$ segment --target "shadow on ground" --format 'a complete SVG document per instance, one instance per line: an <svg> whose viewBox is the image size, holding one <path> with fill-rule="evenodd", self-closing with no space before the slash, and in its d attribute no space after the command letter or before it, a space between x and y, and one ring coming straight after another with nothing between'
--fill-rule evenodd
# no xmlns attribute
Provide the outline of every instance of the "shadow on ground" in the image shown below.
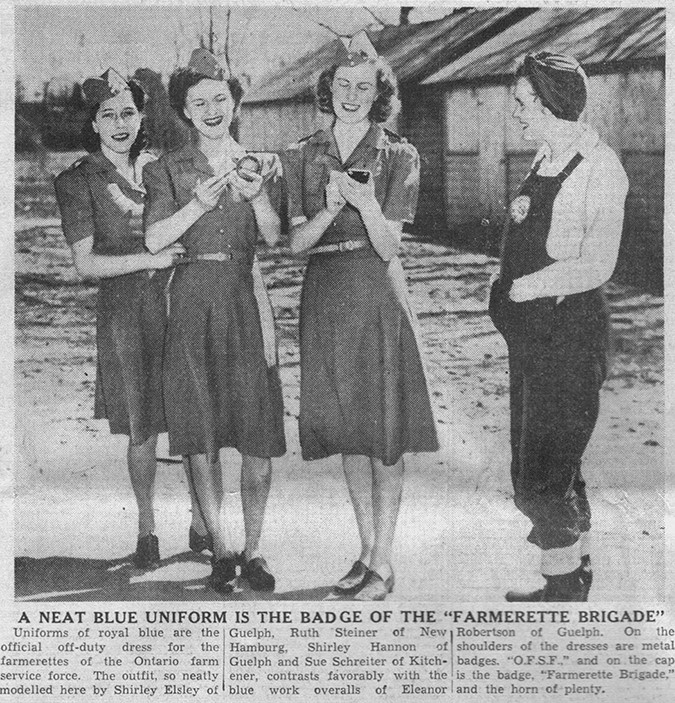
<svg viewBox="0 0 675 703"><path fill-rule="evenodd" d="M207 581L210 569L208 557L186 552L162 560L156 570L144 571L135 567L131 561L132 555L114 560L87 559L54 556L41 559L22 557L15 559L15 600L20 601L53 602L82 601L210 601L323 600L331 590L330 586L275 593L253 591L242 578L238 578L234 594L223 596L209 587Z"/></svg>

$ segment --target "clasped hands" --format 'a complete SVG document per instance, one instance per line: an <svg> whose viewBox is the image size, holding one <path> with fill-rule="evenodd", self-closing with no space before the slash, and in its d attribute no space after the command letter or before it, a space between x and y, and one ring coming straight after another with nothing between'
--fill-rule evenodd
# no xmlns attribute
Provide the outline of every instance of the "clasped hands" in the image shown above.
<svg viewBox="0 0 675 703"><path fill-rule="evenodd" d="M326 208L333 215L338 213L347 202L360 212L379 207L375 195L374 182L372 177L365 183L359 183L346 173L337 171L331 171L329 181L325 188Z"/></svg>
<svg viewBox="0 0 675 703"><path fill-rule="evenodd" d="M194 197L205 211L213 210L217 205L224 190L230 185L245 201L253 201L262 194L263 177L247 170L247 179L242 178L237 171L234 169L225 174L212 176L197 184L193 191Z"/></svg>

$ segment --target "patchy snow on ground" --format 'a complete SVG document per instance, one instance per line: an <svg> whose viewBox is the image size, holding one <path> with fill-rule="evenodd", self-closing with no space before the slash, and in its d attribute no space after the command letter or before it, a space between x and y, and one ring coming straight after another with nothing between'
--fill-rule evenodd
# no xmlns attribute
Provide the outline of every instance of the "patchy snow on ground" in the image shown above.
<svg viewBox="0 0 675 703"><path fill-rule="evenodd" d="M507 579L533 579L537 564L524 542L528 526L513 508L508 473L508 383L506 347L487 316L488 279L497 266L496 259L406 237L402 253L412 304L419 318L422 348L443 449L438 454L410 457L397 547L407 576L398 597L424 597L433 600L496 600ZM134 509L124 462L124 441L110 436L105 423L92 419L95 364L95 283L79 281L59 226L58 214L49 179L30 178L30 170L22 169L16 192L16 405L17 415L16 510L17 556L45 558L55 554L74 559L110 557L119 547L121 533L130 550L134 539ZM597 540L603 545L597 580L598 597L608 600L661 599L664 592L664 300L625 286L608 285L614 335L612 372L603 390L601 417L587 453L584 469L595 509ZM338 460L304 464L299 457L297 426L299 393L298 312L304 261L281 248L259 252L276 315L290 452L275 465L275 481L269 509L270 544L279 542L279 560L289 544L299 543L307 558L284 577L287 593L317 598L301 584L320 569L327 549L343 555L344 565L352 562L355 538ZM160 526L166 524L163 544L182 549L188 521L184 475L177 469L159 479ZM97 573L97 597L203 597L177 593L175 584L161 588L128 580L123 590L118 577ZM88 592L89 583L72 583L64 576L51 590ZM30 584L26 563L18 592L33 598L40 588ZM320 536L326 524L350 524L344 534ZM476 541L495 556L491 563L475 561ZM169 514L185 520L179 539L169 525ZM426 563L437 563L437 574L416 577ZM85 539L72 539L84 523L95 525ZM307 545L309 534L317 535L315 548ZM182 578L167 571L166 582ZM343 567L336 562L334 578Z"/></svg>

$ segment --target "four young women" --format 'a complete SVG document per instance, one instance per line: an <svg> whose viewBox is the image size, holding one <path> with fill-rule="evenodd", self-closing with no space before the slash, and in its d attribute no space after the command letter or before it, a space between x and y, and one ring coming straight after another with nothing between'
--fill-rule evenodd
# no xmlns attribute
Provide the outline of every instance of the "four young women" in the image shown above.
<svg viewBox="0 0 675 703"><path fill-rule="evenodd" d="M105 74L91 127L101 133L101 151L56 180L65 231L80 272L102 278L99 306L99 374L107 405L97 404L97 416L109 416L112 431L129 433L132 484L152 485L156 434L164 429L164 407L172 453L183 455L194 492L193 514L203 517L200 534L194 524L190 535L213 551L211 585L222 594L232 592L238 563L253 589L272 590L276 582L258 548L270 482L272 457L285 453L282 398L269 327L269 306L254 253L258 234L271 246L279 239L280 220L269 198L265 172L240 171L246 152L229 134L242 94L241 86L203 48L171 76L169 91L173 108L192 127L193 142L145 166L145 242L129 228L129 216L142 205L142 191L130 148L141 126L137 87ZM419 183L419 156L411 144L381 126L397 109L396 81L363 32L340 50L335 62L321 74L316 91L320 110L332 114L333 124L289 148L283 159L289 206L291 251L310 253L301 297L301 381L300 436L303 458L310 460L340 454L362 545L351 570L334 585L331 597L382 601L395 585L390 556L403 485L403 453L438 450L434 421L398 252L403 224L414 219ZM504 241L499 278L491 289L490 313L508 343L511 380L512 475L517 505L534 523L530 539L541 548L546 587L529 594L507 593L508 600L586 600L590 586L589 509L579 464L597 417L599 389L605 374L606 315L599 287L613 272L620 236L627 180L617 159L591 129L577 122L586 99L586 78L578 64L566 56L529 56L518 74L515 96L525 138L544 143L511 211L511 221ZM246 543L242 556L234 553L221 517L222 489L219 449L234 446L242 455L241 481ZM179 264L170 282L168 327L162 360L167 273L150 275L146 272ZM152 505L138 498L142 533L152 534ZM119 191L137 207L119 208ZM101 128L108 118L110 135Z"/></svg>

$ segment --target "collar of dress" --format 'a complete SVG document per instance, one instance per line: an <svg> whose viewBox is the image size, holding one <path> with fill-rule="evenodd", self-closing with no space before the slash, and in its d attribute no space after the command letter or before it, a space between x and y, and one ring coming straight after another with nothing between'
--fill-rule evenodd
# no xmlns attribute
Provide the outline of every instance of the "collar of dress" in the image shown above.
<svg viewBox="0 0 675 703"><path fill-rule="evenodd" d="M346 161L342 166L348 167L359 159L367 156L370 148L376 153L386 148L388 139L384 130L377 122L371 122L369 129L361 140L356 146ZM326 157L333 157L340 164L342 163L339 154L339 152L332 128L320 130L310 137L308 143L324 148L324 153Z"/></svg>
<svg viewBox="0 0 675 703"><path fill-rule="evenodd" d="M133 183L126 178L118 171L113 163L105 156L101 150L89 154L84 158L84 162L89 170L99 174L105 174L107 179L114 178L117 182L136 192L145 194L146 190L141 182L137 183ZM136 172L137 166L143 153L137 159L134 165L134 171ZM152 159L144 159L141 163L141 169L143 164Z"/></svg>
<svg viewBox="0 0 675 703"><path fill-rule="evenodd" d="M196 169L210 176L215 174L205 154L199 149L195 143L191 142L180 149L175 155L176 160L181 161L191 161ZM233 139L230 139L225 146L226 155L233 166L237 161L248 153L240 144Z"/></svg>

